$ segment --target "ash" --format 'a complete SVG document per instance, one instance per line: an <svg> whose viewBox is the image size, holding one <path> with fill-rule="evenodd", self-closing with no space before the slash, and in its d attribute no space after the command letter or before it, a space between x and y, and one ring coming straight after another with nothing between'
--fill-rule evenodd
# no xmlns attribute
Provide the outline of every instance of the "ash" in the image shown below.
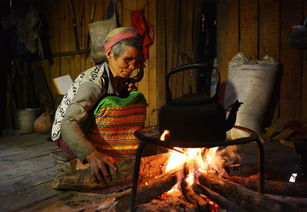
<svg viewBox="0 0 307 212"><path fill-rule="evenodd" d="M155 211L164 212L197 212L197 209L191 204L185 201L185 200L182 194L178 191L176 192L172 192L171 194L167 194L161 195L163 196L158 199L153 199L151 202L139 205L136 211L137 212L157 212Z"/></svg>

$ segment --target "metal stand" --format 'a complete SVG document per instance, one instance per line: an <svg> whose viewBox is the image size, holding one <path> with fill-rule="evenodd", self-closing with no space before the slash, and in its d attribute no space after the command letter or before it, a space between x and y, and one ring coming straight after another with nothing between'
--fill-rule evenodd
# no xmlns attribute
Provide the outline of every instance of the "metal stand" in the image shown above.
<svg viewBox="0 0 307 212"><path fill-rule="evenodd" d="M258 164L259 179L258 186L258 192L263 193L264 191L265 180L264 177L264 150L263 145L259 139L257 133L253 132L249 137L232 140L224 141L225 142L207 143L201 147L205 147L210 148L212 147L223 146L237 145L244 144L256 141L258 156L257 154ZM139 175L139 171L142 154L144 149L147 144L154 144L159 145L175 150L172 146L167 145L166 142L163 142L156 138L148 137L143 134L139 131L135 131L135 136L141 140L141 142L137 150L135 161L132 187L130 203L130 208L129 208L131 212L135 211L135 207L136 201L137 191ZM247 129L250 131L252 130Z"/></svg>

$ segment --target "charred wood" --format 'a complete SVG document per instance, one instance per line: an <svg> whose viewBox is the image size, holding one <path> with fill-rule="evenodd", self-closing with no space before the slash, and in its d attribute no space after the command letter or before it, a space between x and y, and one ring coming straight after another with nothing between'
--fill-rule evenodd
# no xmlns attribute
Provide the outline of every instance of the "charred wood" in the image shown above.
<svg viewBox="0 0 307 212"><path fill-rule="evenodd" d="M206 212L206 211L210 211L210 206L208 202L196 193L194 191L192 188L193 187L186 182L186 178L184 178L181 182L181 187L183 196L185 197L188 202L193 204L194 205L195 205L198 210Z"/></svg>
<svg viewBox="0 0 307 212"><path fill-rule="evenodd" d="M193 191L192 186L187 183L188 171L187 164L185 164L183 171L183 177L180 184L181 190L183 195L187 201L195 206L195 208L196 208L201 211L208 211L210 210L208 201L207 201L201 197L196 193Z"/></svg>
<svg viewBox="0 0 307 212"><path fill-rule="evenodd" d="M213 201L218 204L221 208L225 209L230 212L234 212L239 211L244 212L248 210L243 209L233 202L229 200L223 196L209 189L205 186L198 184L194 183L192 188L195 192L200 194L204 194Z"/></svg>
<svg viewBox="0 0 307 212"><path fill-rule="evenodd" d="M264 193L279 195L287 196L300 197L307 197L307 186L306 184L285 182L280 181L266 180L265 182ZM250 189L257 191L258 183L258 176L241 177L239 176L232 176L227 178L232 181L244 186Z"/></svg>
<svg viewBox="0 0 307 212"><path fill-rule="evenodd" d="M153 178L144 184L139 185L137 194L136 199L136 204L140 204L143 203L148 202L168 191L176 184L177 180L177 174L183 170L173 170L175 171L170 171L156 178ZM114 206L115 211L126 211L129 206L130 202L130 193L129 193L114 200L116 201L115 208Z"/></svg>
<svg viewBox="0 0 307 212"><path fill-rule="evenodd" d="M294 209L292 206L286 203L279 202L267 196L257 192L251 190L245 187L226 179L210 174L201 174L198 178L198 182L203 185L212 190L222 195L226 198L236 203L241 207L246 209L250 211L290 211Z"/></svg>

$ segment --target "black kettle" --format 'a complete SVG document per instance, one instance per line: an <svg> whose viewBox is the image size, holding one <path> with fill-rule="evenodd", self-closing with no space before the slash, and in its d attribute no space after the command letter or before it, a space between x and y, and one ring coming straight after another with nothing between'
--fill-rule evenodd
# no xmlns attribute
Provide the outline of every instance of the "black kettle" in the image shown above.
<svg viewBox="0 0 307 212"><path fill-rule="evenodd" d="M232 128L235 124L237 111L241 103L237 101L230 106L230 110L227 120L226 117L226 112L223 106L218 103L218 85L216 88L216 94L211 98L209 94L191 93L185 94L176 99L172 99L172 96L169 85L170 76L176 73L186 70L196 70L201 69L205 70L207 75L214 69L218 75L217 69L202 63L196 63L192 64L188 64L176 67L172 71L168 73L166 81L166 96L167 100L165 105L161 107L159 114L159 130L161 135L166 130L170 130L170 134L165 137L169 145L177 147L204 147L209 143L224 142L226 139L226 132ZM218 84L219 86L219 74L218 77Z"/></svg>

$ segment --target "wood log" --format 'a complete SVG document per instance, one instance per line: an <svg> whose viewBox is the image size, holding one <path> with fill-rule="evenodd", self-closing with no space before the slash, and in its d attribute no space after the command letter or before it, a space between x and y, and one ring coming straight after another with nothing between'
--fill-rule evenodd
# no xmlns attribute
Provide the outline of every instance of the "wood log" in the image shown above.
<svg viewBox="0 0 307 212"><path fill-rule="evenodd" d="M130 204L131 194L131 189L125 189L127 190L106 195L102 195L98 196L92 194L88 195L83 193L80 198L80 192L78 192L78 196L77 201L73 201L73 206L80 205L80 202L86 202L86 204L74 209L76 209L79 211L118 211L120 212L128 210ZM177 174L183 170L173 170L163 174L156 178L152 178L145 183L139 185L137 194L136 203L137 205L144 203L149 202L155 198L160 196L164 193L172 188L177 182ZM92 201L95 200L99 200L100 197L100 201ZM69 199L68 201L70 202L73 200Z"/></svg>
<svg viewBox="0 0 307 212"><path fill-rule="evenodd" d="M185 179L183 179L181 183L181 187L183 196L187 199L186 200L196 206L196 208L200 211L207 212L205 211L210 211L210 206L208 202L196 193L193 191L192 186L187 183Z"/></svg>
<svg viewBox="0 0 307 212"><path fill-rule="evenodd" d="M110 170L110 174L112 179L110 182L102 183L96 183L90 175L90 168L77 170L69 173L64 173L59 175L53 180L52 184L52 188L58 190L84 191L99 190L103 190L108 188L112 191L125 188L131 184L132 180L132 176L134 168L134 159L127 159L119 161L116 164L119 172L115 172L112 170ZM168 153L157 155L147 157L143 157L141 161L140 172L140 183L142 183L149 179L156 177L164 173L165 166L168 159ZM113 189L110 188L113 187Z"/></svg>
<svg viewBox="0 0 307 212"><path fill-rule="evenodd" d="M241 207L246 209L250 211L290 211L294 209L291 205L274 200L265 195L251 190L238 184L226 179L210 174L201 174L198 178L199 183L220 194L239 205Z"/></svg>
<svg viewBox="0 0 307 212"><path fill-rule="evenodd" d="M233 202L229 200L223 196L209 189L205 186L198 184L194 183L192 188L194 189L196 193L200 193L204 194L213 201L219 205L219 207L220 207L227 210L228 211L237 211L244 212L248 210L243 209Z"/></svg>
<svg viewBox="0 0 307 212"><path fill-rule="evenodd" d="M184 175L181 181L181 190L183 195L187 201L195 206L198 210L203 211L210 211L210 206L208 202L193 191L192 186L186 181L187 179L188 172L187 165L185 165L184 168L183 175Z"/></svg>
<svg viewBox="0 0 307 212"><path fill-rule="evenodd" d="M157 197L170 190L177 182L177 174L183 170L174 170L166 173L156 178L153 178L144 184L139 185L137 194L136 199L136 205L143 203L148 202ZM130 193L128 193L114 200L117 201L117 202L115 206L115 211L126 211L129 206L130 202Z"/></svg>
<svg viewBox="0 0 307 212"><path fill-rule="evenodd" d="M266 180L265 182L264 193L279 195L287 196L300 197L307 197L307 186L306 184L298 183L294 183L278 181L270 180ZM229 176L228 179L255 191L257 191L258 185L258 176L241 177L239 176Z"/></svg>

